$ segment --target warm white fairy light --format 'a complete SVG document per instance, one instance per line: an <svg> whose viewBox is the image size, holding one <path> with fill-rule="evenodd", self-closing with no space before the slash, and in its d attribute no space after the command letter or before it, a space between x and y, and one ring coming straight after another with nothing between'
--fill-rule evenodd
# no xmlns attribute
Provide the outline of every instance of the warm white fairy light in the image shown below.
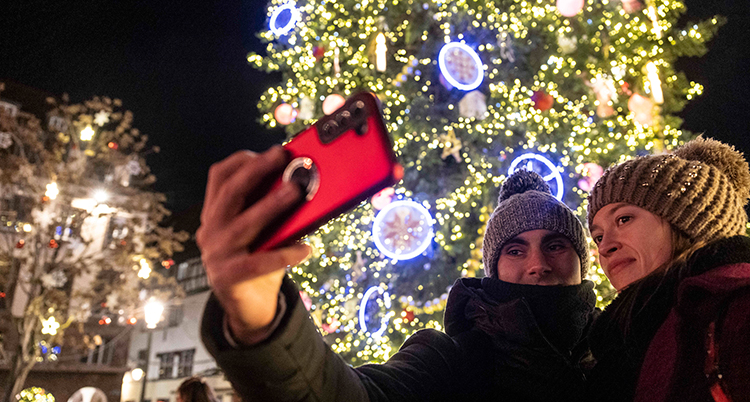
<svg viewBox="0 0 750 402"><path fill-rule="evenodd" d="M654 101L658 104L662 104L664 101L662 89L662 84L658 72L657 68L653 61L647 64L646 68L647 72L647 76L649 83L650 88Z"/></svg>
<svg viewBox="0 0 750 402"><path fill-rule="evenodd" d="M377 71L384 72L386 69L386 55L387 51L386 40L385 36L382 32L377 35L376 40L376 67Z"/></svg>
<svg viewBox="0 0 750 402"><path fill-rule="evenodd" d="M46 189L45 196L53 200L58 196L59 192L59 190L56 182L52 182L52 183L46 185Z"/></svg>
<svg viewBox="0 0 750 402"><path fill-rule="evenodd" d="M81 140L84 141L88 141L92 140L95 134L95 132L92 127L93 126L89 125L81 131Z"/></svg>

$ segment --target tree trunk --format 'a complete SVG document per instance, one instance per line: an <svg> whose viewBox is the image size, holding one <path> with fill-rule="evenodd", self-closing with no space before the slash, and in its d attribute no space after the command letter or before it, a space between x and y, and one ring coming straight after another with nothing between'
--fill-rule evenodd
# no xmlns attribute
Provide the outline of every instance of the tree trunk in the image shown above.
<svg viewBox="0 0 750 402"><path fill-rule="evenodd" d="M18 349L14 357L4 384L4 389L3 402L15 402L16 400L15 396L20 393L23 389L24 384L29 374L35 363L33 359L28 362L24 362L22 354Z"/></svg>
<svg viewBox="0 0 750 402"><path fill-rule="evenodd" d="M27 377L36 362L35 357L35 348L33 344L33 332L36 327L36 322L37 318L34 316L25 316L18 325L21 333L19 341L15 346L12 360L4 386L3 402L16 402L15 396L22 391Z"/></svg>

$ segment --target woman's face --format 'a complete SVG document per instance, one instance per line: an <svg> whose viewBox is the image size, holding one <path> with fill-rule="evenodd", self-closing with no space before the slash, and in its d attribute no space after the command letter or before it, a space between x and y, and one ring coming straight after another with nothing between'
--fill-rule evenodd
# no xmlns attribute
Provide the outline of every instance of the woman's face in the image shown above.
<svg viewBox="0 0 750 402"><path fill-rule="evenodd" d="M669 261L672 256L672 231L670 225L665 220L646 210L631 204L623 203L613 203L605 206L595 215L590 229L593 238L598 247L600 264L612 284L617 290L621 290L636 281L644 277Z"/></svg>

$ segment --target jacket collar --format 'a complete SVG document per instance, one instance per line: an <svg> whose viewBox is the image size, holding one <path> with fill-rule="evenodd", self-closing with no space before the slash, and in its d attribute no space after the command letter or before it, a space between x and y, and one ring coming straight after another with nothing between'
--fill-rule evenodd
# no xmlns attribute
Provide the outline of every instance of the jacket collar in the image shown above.
<svg viewBox="0 0 750 402"><path fill-rule="evenodd" d="M750 287L750 242L750 238L745 236L735 236L714 242L696 252L689 260L682 274L683 278L680 283L677 294L677 309L683 315L696 317L705 316L712 319L718 304L732 296L732 292L738 289Z"/></svg>
<svg viewBox="0 0 750 402"><path fill-rule="evenodd" d="M596 300L592 282L586 281L579 285L569 286L543 286L514 284L491 278L464 278L456 281L450 292L444 319L445 330L451 336L476 328L496 339L530 346L551 344L560 351L568 352L581 338L592 317Z"/></svg>

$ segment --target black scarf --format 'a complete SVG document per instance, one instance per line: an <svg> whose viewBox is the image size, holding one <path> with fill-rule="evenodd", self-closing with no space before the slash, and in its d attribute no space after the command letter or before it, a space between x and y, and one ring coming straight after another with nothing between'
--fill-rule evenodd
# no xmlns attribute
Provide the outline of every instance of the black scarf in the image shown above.
<svg viewBox="0 0 750 402"><path fill-rule="evenodd" d="M510 283L492 278L483 278L481 282L482 290L493 300L498 303L506 303L516 300L524 300L529 306L539 328L544 337L561 352L568 355L573 348L581 339L592 316L595 304L594 284L588 280L579 285L561 286L550 286L528 285Z"/></svg>

